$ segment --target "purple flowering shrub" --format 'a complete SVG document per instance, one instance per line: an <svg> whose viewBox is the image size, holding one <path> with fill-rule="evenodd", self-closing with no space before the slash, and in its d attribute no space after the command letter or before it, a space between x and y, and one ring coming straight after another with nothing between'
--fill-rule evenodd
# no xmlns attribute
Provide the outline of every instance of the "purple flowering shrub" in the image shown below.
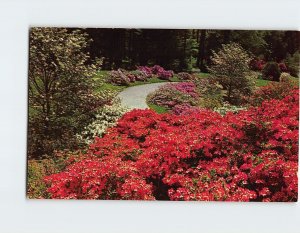
<svg viewBox="0 0 300 233"><path fill-rule="evenodd" d="M188 104L184 103L185 104L180 104L173 107L171 113L175 114L176 115L189 115L194 113L198 113L201 112L201 108L200 108L196 106L192 106Z"/></svg>
<svg viewBox="0 0 300 233"><path fill-rule="evenodd" d="M175 89L181 92L189 95L198 99L199 95L197 92L196 85L194 83L190 82L180 82L182 83L178 83L166 84L167 87Z"/></svg>
<svg viewBox="0 0 300 233"><path fill-rule="evenodd" d="M109 72L108 77L108 82L109 82L116 85L120 85L127 86L131 83L135 82L136 81L146 81L150 78L152 78L142 71L138 70L132 71L128 71L123 69L119 69L117 70L113 70Z"/></svg>
<svg viewBox="0 0 300 233"><path fill-rule="evenodd" d="M152 77L155 75L156 76L160 79L165 80L169 80L174 76L174 72L171 70L166 70L162 67L158 65L154 65L153 67L143 66L138 66L137 69L145 73L147 76Z"/></svg>
<svg viewBox="0 0 300 233"><path fill-rule="evenodd" d="M198 104L199 98L199 97L196 91L196 87L193 83L189 83L185 83L167 84L161 87L155 91L149 94L147 98L148 103L149 103L165 107L171 109L178 105L182 105L183 104L191 106L195 106Z"/></svg>

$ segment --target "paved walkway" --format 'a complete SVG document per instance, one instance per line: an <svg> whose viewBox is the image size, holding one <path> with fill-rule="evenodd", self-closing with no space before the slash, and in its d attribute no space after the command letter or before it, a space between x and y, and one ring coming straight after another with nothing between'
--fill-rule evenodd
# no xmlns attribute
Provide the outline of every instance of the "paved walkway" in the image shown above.
<svg viewBox="0 0 300 233"><path fill-rule="evenodd" d="M168 83L169 82L165 82L161 83L157 83L140 85L126 88L121 92L117 95L121 100L122 106L126 106L130 109L134 109L135 108L140 109L144 109L149 108L147 104L146 103L146 98L148 94L154 91L160 87Z"/></svg>

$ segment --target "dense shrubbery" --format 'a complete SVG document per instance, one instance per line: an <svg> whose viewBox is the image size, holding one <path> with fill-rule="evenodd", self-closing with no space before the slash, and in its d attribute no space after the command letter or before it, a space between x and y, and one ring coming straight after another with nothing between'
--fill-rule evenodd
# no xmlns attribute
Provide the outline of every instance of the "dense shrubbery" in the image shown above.
<svg viewBox="0 0 300 233"><path fill-rule="evenodd" d="M160 79L165 80L169 80L173 77L174 73L172 70L166 70L162 67L158 65L156 65L152 67L144 66L139 66L138 69L139 70L143 72L147 75L151 77L153 76L157 76Z"/></svg>
<svg viewBox="0 0 300 233"><path fill-rule="evenodd" d="M31 159L33 160L28 160L27 171L27 197L30 198L40 199L43 198L48 198L51 196L46 191L47 187L44 181L44 177L56 173L60 172L66 168L66 167L75 162L81 158L81 151L73 151L71 152L67 150L65 151L55 151L53 156L43 159L37 160Z"/></svg>
<svg viewBox="0 0 300 233"><path fill-rule="evenodd" d="M295 77L299 77L300 67L300 53L298 52L297 52L293 54L288 56L286 61L287 65L288 71L291 75Z"/></svg>
<svg viewBox="0 0 300 233"><path fill-rule="evenodd" d="M222 86L216 80L216 79L209 77L205 78L195 79L192 81L195 83L198 92L201 97L200 102L200 106L204 108L213 109L222 106L223 102Z"/></svg>
<svg viewBox="0 0 300 233"><path fill-rule="evenodd" d="M279 79L281 72L279 66L276 62L268 62L264 67L262 71L262 72L264 79L275 81L279 81Z"/></svg>
<svg viewBox="0 0 300 233"><path fill-rule="evenodd" d="M123 69L113 70L109 72L107 80L110 83L117 85L127 86L131 83L133 83L137 81L147 81L148 79L156 77L162 80L169 80L173 77L174 73L170 70L165 70L163 67L156 65L152 67L145 66L141 66L137 67L137 70L132 71L128 71Z"/></svg>
<svg viewBox="0 0 300 233"><path fill-rule="evenodd" d="M91 143L94 139L96 137L101 137L105 133L108 128L114 126L119 118L128 110L127 108L123 107L118 99L115 99L111 104L107 105L106 105L98 110L95 116L95 120L90 124L84 128L84 129L78 137L80 141L86 144L87 144Z"/></svg>
<svg viewBox="0 0 300 233"><path fill-rule="evenodd" d="M273 82L266 86L260 88L256 90L250 98L249 97L248 103L253 106L257 106L261 104L263 101L268 100L275 99L279 100L282 99L290 94L295 88L295 86L293 82L289 79L286 80L282 82Z"/></svg>
<svg viewBox="0 0 300 233"><path fill-rule="evenodd" d="M181 80L193 80L193 75L190 74L185 72L181 72L177 74L178 78Z"/></svg>
<svg viewBox="0 0 300 233"><path fill-rule="evenodd" d="M75 149L78 144L75 136L90 120L95 110L103 105L110 100L100 97L94 93L92 79L101 62L90 61L90 57L86 50L90 41L88 40L87 34L80 30L69 30L61 28L31 28L30 33L29 70L29 103L28 154L29 158L40 158L45 155L51 155L53 150L66 149Z"/></svg>
<svg viewBox="0 0 300 233"><path fill-rule="evenodd" d="M45 178L51 198L66 199L112 199L177 200L230 201L297 201L297 181L298 153L299 93L297 89L281 100L271 100L263 102L261 106L238 112L237 114L227 113L223 118L220 114L206 110L188 115L157 114L150 110L134 110L124 115L115 127L111 128L103 138L99 138L90 146L90 150L81 160L70 165L64 171Z"/></svg>
<svg viewBox="0 0 300 233"><path fill-rule="evenodd" d="M193 83L187 82L183 82L181 83L171 84L167 84L161 87L152 93L149 94L147 98L147 102L153 104L169 108L170 109L177 105L186 104L193 106L197 105L198 97L198 95L196 91L196 87Z"/></svg>
<svg viewBox="0 0 300 233"><path fill-rule="evenodd" d="M108 82L112 83L116 85L121 85L128 86L130 84L131 80L128 76L127 73L124 72L124 70L119 69L117 70L113 70L109 72L108 77Z"/></svg>
<svg viewBox="0 0 300 233"><path fill-rule="evenodd" d="M249 64L250 69L256 71L260 71L264 68L265 64L265 61L257 58L255 58L251 60Z"/></svg>

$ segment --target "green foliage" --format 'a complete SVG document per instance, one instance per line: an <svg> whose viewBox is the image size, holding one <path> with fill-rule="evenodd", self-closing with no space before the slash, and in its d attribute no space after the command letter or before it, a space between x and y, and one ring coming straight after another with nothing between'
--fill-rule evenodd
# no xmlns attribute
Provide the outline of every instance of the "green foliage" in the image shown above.
<svg viewBox="0 0 300 233"><path fill-rule="evenodd" d="M54 161L50 159L44 159L42 160L29 160L28 162L27 179L27 197L31 199L47 198L48 197L46 193L46 186L43 180L45 176L59 172L59 171L56 167Z"/></svg>
<svg viewBox="0 0 300 233"><path fill-rule="evenodd" d="M286 61L286 63L288 67L288 69L291 75L295 77L299 77L300 67L300 55L299 51L297 52L292 55L288 54Z"/></svg>
<svg viewBox="0 0 300 233"><path fill-rule="evenodd" d="M280 73L281 75L280 69L277 63L275 62L267 62L262 71L263 77L265 79L273 81L279 81Z"/></svg>
<svg viewBox="0 0 300 233"><path fill-rule="evenodd" d="M196 63L196 59L195 56L198 52L198 47L197 40L190 38L186 40L186 51L185 55L186 59L185 58L186 70L187 72L191 72L193 69Z"/></svg>
<svg viewBox="0 0 300 233"><path fill-rule="evenodd" d="M213 109L217 108L222 106L223 100L222 86L214 79L211 77L199 77L195 79L192 81L196 84L197 90L201 97L200 102L200 106L204 108Z"/></svg>
<svg viewBox="0 0 300 233"><path fill-rule="evenodd" d="M29 159L27 166L27 198L32 199L39 199L50 198L46 191L47 187L44 181L45 176L46 176L60 172L73 162L77 161L80 157L83 151L72 151L66 150L64 151L54 151L54 155L51 157L47 157L43 159Z"/></svg>
<svg viewBox="0 0 300 233"><path fill-rule="evenodd" d="M212 60L212 64L209 70L212 74L212 77L216 79L223 87L227 94L227 101L232 102L237 100L243 95L250 95L253 89L254 85L254 81L253 77L250 77L249 74L250 70L248 65L251 59L247 52L237 43L231 43L222 45L222 49L218 52L213 52Z"/></svg>
<svg viewBox="0 0 300 233"><path fill-rule="evenodd" d="M160 114L168 112L168 108L153 104L149 103L148 104L149 108Z"/></svg>
<svg viewBox="0 0 300 233"><path fill-rule="evenodd" d="M93 92L93 83L91 77L93 77L101 61L90 64L89 56L85 51L88 46L89 41L87 35L78 30L69 30L62 28L33 28L30 30L29 65L29 104L30 108L29 115L28 150L29 157L40 157L46 154L50 155L54 149L76 148L77 144L77 140L74 136L90 119L96 109L109 100L101 98Z"/></svg>

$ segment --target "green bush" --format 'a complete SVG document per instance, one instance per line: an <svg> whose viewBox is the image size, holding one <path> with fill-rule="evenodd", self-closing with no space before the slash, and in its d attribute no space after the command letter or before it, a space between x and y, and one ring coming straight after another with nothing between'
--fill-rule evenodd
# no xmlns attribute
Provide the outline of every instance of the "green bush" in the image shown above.
<svg viewBox="0 0 300 233"><path fill-rule="evenodd" d="M270 80L273 81L279 81L280 76L281 72L279 67L277 63L275 62L268 62L264 67L262 71L262 72L264 79Z"/></svg>
<svg viewBox="0 0 300 233"><path fill-rule="evenodd" d="M59 172L55 165L54 161L50 159L44 159L42 160L28 160L27 177L28 178L27 183L27 197L31 199L47 198L46 190L46 186L43 180L45 176L53 174Z"/></svg>
<svg viewBox="0 0 300 233"><path fill-rule="evenodd" d="M292 55L289 54L286 60L286 65L287 63L288 70L291 75L295 77L299 77L300 65L300 53L298 52L297 52Z"/></svg>
<svg viewBox="0 0 300 233"><path fill-rule="evenodd" d="M38 160L34 159L29 159L27 166L27 198L32 199L39 199L50 198L46 191L47 188L44 181L45 176L48 176L62 171L69 165L79 160L82 153L81 151L73 151L65 150L63 151L55 151L53 156Z"/></svg>
<svg viewBox="0 0 300 233"><path fill-rule="evenodd" d="M206 77L208 78L198 78L193 80L197 88L198 93L200 94L200 106L204 108L212 109L217 108L222 106L223 100L222 87L215 79L211 77Z"/></svg>

